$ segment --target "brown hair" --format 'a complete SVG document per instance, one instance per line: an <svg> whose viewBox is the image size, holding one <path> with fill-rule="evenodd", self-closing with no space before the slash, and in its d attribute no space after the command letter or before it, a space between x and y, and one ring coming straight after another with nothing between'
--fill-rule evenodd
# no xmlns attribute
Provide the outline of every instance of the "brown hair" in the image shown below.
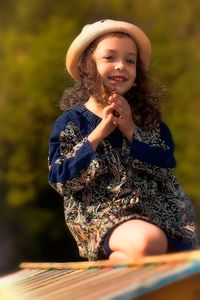
<svg viewBox="0 0 200 300"><path fill-rule="evenodd" d="M123 95L127 100L131 108L133 114L133 118L137 126L146 129L150 129L156 126L160 122L161 118L161 109L160 105L162 98L162 89L154 89L150 83L149 74L143 71L138 51L137 65L136 68L136 78L134 84L130 90ZM84 52L81 61L79 65L80 80L75 83L74 86L64 91L63 95L60 101L60 109L65 110L72 106L86 102L91 95L98 101L103 102L104 100L109 94L102 82L102 81L97 71L96 64L92 54L93 54L99 39L97 39L90 44L90 45ZM113 33L113 35L121 37L127 34L121 33Z"/></svg>

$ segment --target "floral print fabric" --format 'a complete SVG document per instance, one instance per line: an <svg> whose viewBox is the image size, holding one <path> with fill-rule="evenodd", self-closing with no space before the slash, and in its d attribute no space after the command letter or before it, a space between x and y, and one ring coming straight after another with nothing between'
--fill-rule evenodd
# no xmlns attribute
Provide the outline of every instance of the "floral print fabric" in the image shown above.
<svg viewBox="0 0 200 300"><path fill-rule="evenodd" d="M80 255L92 261L103 257L102 243L107 231L117 224L130 219L141 219L152 223L163 229L168 236L181 241L196 246L195 216L191 201L173 174L173 168L175 164L173 153L173 141L168 127L162 122L152 132L144 131L137 127L133 142L129 143L118 129L105 139L94 152L87 138L89 134L101 120L81 105L65 112L56 122L51 134L49 146L49 182L64 198L64 211L66 223L77 243Z"/></svg>

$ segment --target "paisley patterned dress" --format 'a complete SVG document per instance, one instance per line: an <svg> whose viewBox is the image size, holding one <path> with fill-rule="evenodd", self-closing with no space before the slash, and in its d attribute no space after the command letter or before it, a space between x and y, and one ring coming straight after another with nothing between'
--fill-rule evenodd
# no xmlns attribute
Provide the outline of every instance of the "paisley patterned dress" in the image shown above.
<svg viewBox="0 0 200 300"><path fill-rule="evenodd" d="M87 138L87 137L102 120L83 106L79 105L64 112L55 122L49 142L49 183L64 197L64 210L66 223L77 243L80 255L92 261L103 257L103 240L109 230L114 226L126 220L133 219L139 219L147 221L158 226L164 230L167 236L173 239L177 239L182 242L195 247L196 240L195 214L190 200L172 172L176 164L173 153L174 146L170 131L163 121L151 132L142 130L137 126L132 143L128 142L118 128L106 138L98 147L95 152Z"/></svg>

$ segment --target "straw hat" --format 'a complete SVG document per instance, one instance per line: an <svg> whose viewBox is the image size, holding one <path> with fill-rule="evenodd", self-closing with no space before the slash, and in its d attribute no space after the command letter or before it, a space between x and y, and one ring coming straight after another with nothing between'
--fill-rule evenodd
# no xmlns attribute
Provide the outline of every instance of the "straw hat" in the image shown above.
<svg viewBox="0 0 200 300"><path fill-rule="evenodd" d="M78 65L81 59L82 55L84 51L89 45L93 41L97 38L107 33L120 32L128 34L134 41L136 43L141 61L143 70L148 70L151 58L151 44L148 38L144 32L140 28L133 24L122 21L117 21L109 19L106 19L84 26L81 32L75 39L72 43L68 50L66 57L66 67L71 76L76 80L80 80Z"/></svg>

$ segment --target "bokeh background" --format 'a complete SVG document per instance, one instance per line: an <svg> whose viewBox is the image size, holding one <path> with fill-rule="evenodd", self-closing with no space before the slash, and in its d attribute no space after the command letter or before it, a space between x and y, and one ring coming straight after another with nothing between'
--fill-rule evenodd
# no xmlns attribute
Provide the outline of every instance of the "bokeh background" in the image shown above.
<svg viewBox="0 0 200 300"><path fill-rule="evenodd" d="M48 140L53 123L60 113L58 102L64 89L71 85L72 81L65 70L65 54L72 40L84 25L99 19L111 18L124 20L133 22L142 27L151 40L153 47L153 55L151 69L157 81L168 88L164 103L164 113L163 117L172 130L176 146L177 167L175 173L191 198L199 216L200 202L200 181L199 177L200 159L199 151L200 147L200 75L200 0L134 0L79 0L0 0L0 137L0 274L5 274L17 270L20 262L25 261L73 261L80 260L75 242L65 226L62 199L48 184L47 178L48 174L47 162L48 150Z"/></svg>

